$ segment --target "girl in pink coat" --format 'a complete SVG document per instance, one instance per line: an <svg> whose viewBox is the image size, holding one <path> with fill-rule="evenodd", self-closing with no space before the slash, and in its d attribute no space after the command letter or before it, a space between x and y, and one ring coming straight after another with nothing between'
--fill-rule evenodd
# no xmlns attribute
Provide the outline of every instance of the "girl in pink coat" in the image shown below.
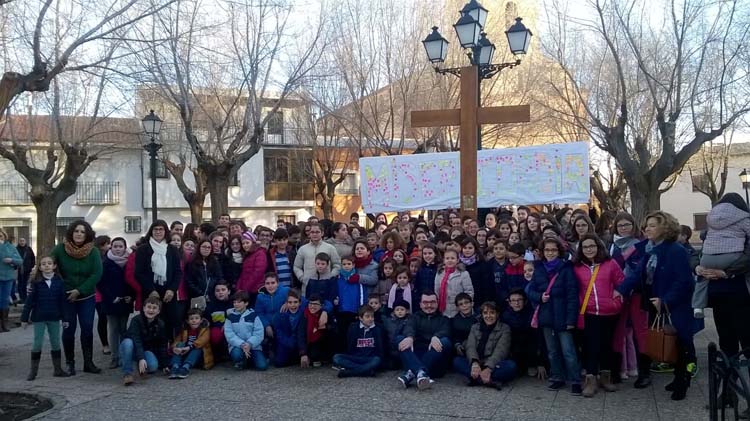
<svg viewBox="0 0 750 421"><path fill-rule="evenodd" d="M236 283L236 291L242 290L248 293L250 297L249 307L254 307L260 288L264 286L264 276L268 268L268 259L266 251L257 243L257 239L252 232L248 231L242 234L242 250L244 255L241 273Z"/></svg>

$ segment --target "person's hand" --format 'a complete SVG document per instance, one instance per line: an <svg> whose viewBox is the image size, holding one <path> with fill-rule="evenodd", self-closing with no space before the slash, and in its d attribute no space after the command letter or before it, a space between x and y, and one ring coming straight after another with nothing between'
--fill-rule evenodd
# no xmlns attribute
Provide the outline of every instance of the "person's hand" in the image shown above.
<svg viewBox="0 0 750 421"><path fill-rule="evenodd" d="M171 290L167 290L164 295L164 302L166 303L170 302L173 298L174 296L174 292Z"/></svg>
<svg viewBox="0 0 750 421"><path fill-rule="evenodd" d="M181 355L182 351L182 348L175 346L172 351L173 351L173 353L177 355Z"/></svg>
<svg viewBox="0 0 750 421"><path fill-rule="evenodd" d="M470 377L473 379L477 379L479 376L481 371L481 367L478 363L474 362L471 367Z"/></svg>
<svg viewBox="0 0 750 421"><path fill-rule="evenodd" d="M138 369L140 374L144 374L146 372L147 368L147 363L145 359L140 359L138 365Z"/></svg>
<svg viewBox="0 0 750 421"><path fill-rule="evenodd" d="M704 276L704 269L703 267L699 265L700 266L696 266L695 271L696 275L700 276Z"/></svg>
<svg viewBox="0 0 750 421"><path fill-rule="evenodd" d="M308 368L310 365L309 357L306 355L305 355L300 358L300 364L301 368Z"/></svg>
<svg viewBox="0 0 750 421"><path fill-rule="evenodd" d="M69 322L62 322L62 327L63 329L67 329L69 326Z"/></svg>
<svg viewBox="0 0 750 421"><path fill-rule="evenodd" d="M430 344L428 350L433 349L438 352L442 352L443 348L442 344L439 338L435 336L434 335L431 339Z"/></svg>
<svg viewBox="0 0 750 421"><path fill-rule="evenodd" d="M74 302L80 295L80 291L76 289L74 289L68 292L68 301L70 302Z"/></svg>
<svg viewBox="0 0 750 421"><path fill-rule="evenodd" d="M652 304L656 309L657 313L660 313L661 311L661 299L657 297L653 297L655 298L651 298L650 301Z"/></svg>
<svg viewBox="0 0 750 421"><path fill-rule="evenodd" d="M549 301L550 297L549 293L545 292L544 292L541 297L541 301L544 303L547 303Z"/></svg>
<svg viewBox="0 0 750 421"><path fill-rule="evenodd" d="M464 346L460 343L459 343L455 345L455 350L456 354L460 356L464 356L465 355L465 351Z"/></svg>
<svg viewBox="0 0 750 421"><path fill-rule="evenodd" d="M356 274L351 275L347 282L350 284L355 284L359 283L360 279L360 278L359 274L355 273Z"/></svg>
<svg viewBox="0 0 750 421"><path fill-rule="evenodd" d="M22 328L25 329L27 328L29 323L25 322L22 322L21 325Z"/></svg>
<svg viewBox="0 0 750 421"><path fill-rule="evenodd" d="M244 343L241 345L241 349L246 353L249 353L251 349L250 344L246 343Z"/></svg>
<svg viewBox="0 0 750 421"><path fill-rule="evenodd" d="M491 381L491 368L487 367L480 371L480 377L483 384L489 384Z"/></svg>
<svg viewBox="0 0 750 421"><path fill-rule="evenodd" d="M620 299L618 300L623 301L624 300L622 295L616 290L614 290L613 293L613 299Z"/></svg>
<svg viewBox="0 0 750 421"><path fill-rule="evenodd" d="M333 302L334 305L337 306L339 305L339 297L336 297Z"/></svg>
<svg viewBox="0 0 750 421"><path fill-rule="evenodd" d="M273 330L271 326L267 326L266 328L265 326L265 336L270 337L268 338L273 338Z"/></svg>
<svg viewBox="0 0 750 421"><path fill-rule="evenodd" d="M159 293L156 291L152 291L149 295L149 297L155 298L159 299L160 297Z"/></svg>
<svg viewBox="0 0 750 421"><path fill-rule="evenodd" d="M286 303L285 303L281 306L280 311L280 313L284 313L288 312L288 307Z"/></svg>
<svg viewBox="0 0 750 421"><path fill-rule="evenodd" d="M132 301L132 297L128 296L127 296L123 298L124 302L127 304L128 304Z"/></svg>
<svg viewBox="0 0 750 421"><path fill-rule="evenodd" d="M324 310L321 314L318 324L318 329L325 329L328 321L328 316L326 312Z"/></svg>
<svg viewBox="0 0 750 421"><path fill-rule="evenodd" d="M547 379L547 374L545 366L538 366L537 369L537 377L539 380L543 380L543 381Z"/></svg>
<svg viewBox="0 0 750 421"><path fill-rule="evenodd" d="M403 340L399 342L398 347L399 351L404 351L411 348L413 345L413 338L411 337L407 337L403 339Z"/></svg>
<svg viewBox="0 0 750 421"><path fill-rule="evenodd" d="M13 260L11 258L7 257L3 259L3 262L9 264L13 262Z"/></svg>

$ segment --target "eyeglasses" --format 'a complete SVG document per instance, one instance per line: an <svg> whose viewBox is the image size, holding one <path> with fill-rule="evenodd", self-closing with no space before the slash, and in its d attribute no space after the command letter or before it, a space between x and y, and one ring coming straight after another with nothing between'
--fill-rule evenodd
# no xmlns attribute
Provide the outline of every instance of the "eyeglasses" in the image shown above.
<svg viewBox="0 0 750 421"><path fill-rule="evenodd" d="M524 301L524 299L509 299L508 301L511 303L523 303Z"/></svg>
<svg viewBox="0 0 750 421"><path fill-rule="evenodd" d="M520 258L523 256L517 255L508 255L507 257L511 260L515 260Z"/></svg>
<svg viewBox="0 0 750 421"><path fill-rule="evenodd" d="M558 253L558 249L552 249L546 248L542 250L546 253Z"/></svg>
<svg viewBox="0 0 750 421"><path fill-rule="evenodd" d="M597 247L597 245L595 244L590 244L588 245L582 245L582 249L596 249Z"/></svg>
<svg viewBox="0 0 750 421"><path fill-rule="evenodd" d="M633 224L629 222L625 223L621 223L617 224L617 228L627 228L632 226Z"/></svg>
<svg viewBox="0 0 750 421"><path fill-rule="evenodd" d="M308 302L308 305L311 306L321 306L321 303L317 302Z"/></svg>

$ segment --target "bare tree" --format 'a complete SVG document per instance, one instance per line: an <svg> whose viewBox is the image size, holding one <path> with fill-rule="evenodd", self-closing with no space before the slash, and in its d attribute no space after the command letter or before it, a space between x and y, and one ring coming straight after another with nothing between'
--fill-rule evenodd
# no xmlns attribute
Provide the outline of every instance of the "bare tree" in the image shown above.
<svg viewBox="0 0 750 421"><path fill-rule="evenodd" d="M725 193L729 167L729 160L734 132L734 130L729 130L721 135L721 143L715 139L706 143L687 165L689 175L694 189L708 197L712 205L719 201Z"/></svg>
<svg viewBox="0 0 750 421"><path fill-rule="evenodd" d="M588 5L595 17L591 20L574 18L556 1L548 6L548 20L552 22L545 48L569 77L553 87L565 104L568 116L575 116L574 110L585 108L585 117L576 117L577 124L587 131L596 146L613 156L629 187L633 216L640 221L648 211L660 208L660 195L673 184L674 176L703 145L718 137L750 110L750 102L746 93L748 80L746 47L750 22L737 1L715 2L701 0L648 2L641 0L589 0Z"/></svg>
<svg viewBox="0 0 750 421"><path fill-rule="evenodd" d="M146 84L143 89L150 90L156 94L144 108L161 108L166 114L180 121L197 170L206 184L211 200L212 219L217 220L219 215L228 211L228 186L240 167L261 149L266 126L278 109L296 101L293 95L320 57L318 51L324 44L322 37L323 17L312 28L292 27L289 21L291 5L285 1L255 0L229 1L216 0L205 2L179 1L165 13L154 17L151 27L143 30L153 41L148 55L142 57L141 65L147 69L142 79Z"/></svg>

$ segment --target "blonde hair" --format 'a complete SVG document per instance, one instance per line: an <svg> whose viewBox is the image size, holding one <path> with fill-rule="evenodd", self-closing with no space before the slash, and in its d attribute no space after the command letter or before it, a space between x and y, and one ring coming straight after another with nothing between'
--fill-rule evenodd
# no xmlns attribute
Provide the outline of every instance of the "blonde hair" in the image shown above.
<svg viewBox="0 0 750 421"><path fill-rule="evenodd" d="M649 219L655 219L662 230L663 239L667 241L676 241L680 233L680 225L677 219L669 213L662 211L654 211L647 215L644 220L647 225Z"/></svg>

